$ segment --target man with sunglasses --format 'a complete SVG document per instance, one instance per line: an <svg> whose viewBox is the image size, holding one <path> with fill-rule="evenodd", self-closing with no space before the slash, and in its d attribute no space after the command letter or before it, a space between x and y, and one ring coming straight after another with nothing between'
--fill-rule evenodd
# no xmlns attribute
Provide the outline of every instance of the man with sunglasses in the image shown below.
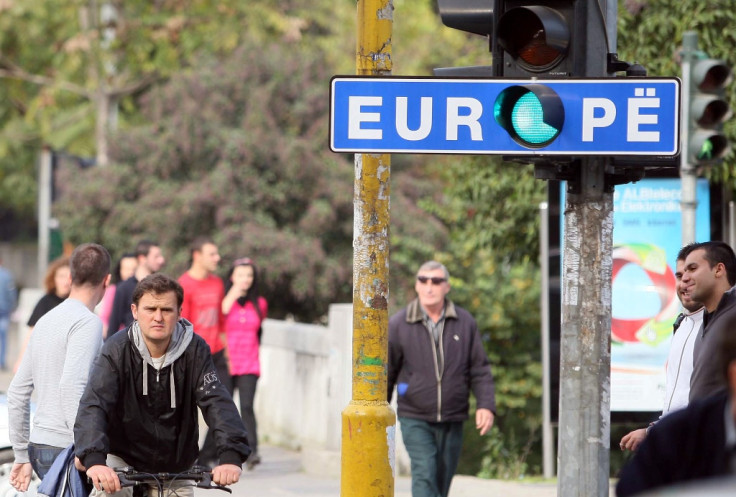
<svg viewBox="0 0 736 497"><path fill-rule="evenodd" d="M397 391L398 414L403 440L411 460L412 497L447 497L458 462L462 444L463 423L468 418L470 390L478 401L474 423L482 436L493 426L495 407L495 390L490 366L475 320L469 313L446 298L450 290L449 273L444 265L435 261L428 261L419 268L415 287L418 297L389 320L388 401L392 399L394 387Z"/></svg>

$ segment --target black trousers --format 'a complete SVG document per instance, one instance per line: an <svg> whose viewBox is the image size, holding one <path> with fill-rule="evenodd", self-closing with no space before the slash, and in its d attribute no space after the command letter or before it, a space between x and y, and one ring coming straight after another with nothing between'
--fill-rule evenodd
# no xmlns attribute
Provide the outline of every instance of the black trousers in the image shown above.
<svg viewBox="0 0 736 497"><path fill-rule="evenodd" d="M246 429L248 442L253 454L258 454L258 449L257 425L254 410L254 400L258 376L254 375L238 375L232 376L229 390L232 396L236 388L239 393L240 413Z"/></svg>

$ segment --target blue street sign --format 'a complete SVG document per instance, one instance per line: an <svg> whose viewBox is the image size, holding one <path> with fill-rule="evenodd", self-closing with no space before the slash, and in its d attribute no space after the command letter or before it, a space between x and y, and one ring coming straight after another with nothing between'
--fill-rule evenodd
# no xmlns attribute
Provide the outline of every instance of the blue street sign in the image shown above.
<svg viewBox="0 0 736 497"><path fill-rule="evenodd" d="M330 148L336 152L531 155L619 155L676 156L679 152L680 81L676 78L631 78L530 80L384 77L336 77L331 80Z"/></svg>

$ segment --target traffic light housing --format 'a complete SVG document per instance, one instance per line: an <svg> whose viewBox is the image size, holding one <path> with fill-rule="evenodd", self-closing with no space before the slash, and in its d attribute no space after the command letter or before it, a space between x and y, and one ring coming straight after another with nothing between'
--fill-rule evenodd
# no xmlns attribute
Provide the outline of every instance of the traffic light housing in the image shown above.
<svg viewBox="0 0 736 497"><path fill-rule="evenodd" d="M582 0L496 0L495 19L492 48L494 72L497 76L526 78L541 77L599 77L607 75L607 58L608 48L605 19L600 9L594 7L594 2Z"/></svg>
<svg viewBox="0 0 736 497"><path fill-rule="evenodd" d="M725 88L732 80L732 71L724 61L710 58L701 53L698 58L690 65L690 89L688 97L688 123L689 137L687 146L689 162L696 165L705 165L719 161L729 152L730 145L723 131L723 123L733 114L725 97Z"/></svg>
<svg viewBox="0 0 736 497"><path fill-rule="evenodd" d="M493 31L495 5L498 0L438 0L438 6L441 20L447 27L483 36L487 38L489 53L491 49L491 38ZM476 66L456 67L434 68L434 76L486 77L498 76L493 71L493 66Z"/></svg>

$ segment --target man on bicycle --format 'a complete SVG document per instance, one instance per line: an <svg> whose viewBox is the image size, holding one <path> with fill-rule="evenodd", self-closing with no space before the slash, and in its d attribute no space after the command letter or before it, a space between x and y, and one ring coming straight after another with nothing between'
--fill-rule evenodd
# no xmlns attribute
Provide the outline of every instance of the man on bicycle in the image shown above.
<svg viewBox="0 0 736 497"><path fill-rule="evenodd" d="M178 473L189 469L196 461L198 454L198 406L215 436L220 464L213 469L213 483L229 486L239 480L242 464L250 453L242 420L229 394L217 377L208 346L203 339L195 334L189 321L179 318L183 297L182 287L174 280L159 273L145 277L136 287L131 308L135 319L125 332L117 333L107 340L93 366L87 386L81 399L74 429L76 454L97 492L113 493L122 489L114 468L132 465L137 471Z"/></svg>

